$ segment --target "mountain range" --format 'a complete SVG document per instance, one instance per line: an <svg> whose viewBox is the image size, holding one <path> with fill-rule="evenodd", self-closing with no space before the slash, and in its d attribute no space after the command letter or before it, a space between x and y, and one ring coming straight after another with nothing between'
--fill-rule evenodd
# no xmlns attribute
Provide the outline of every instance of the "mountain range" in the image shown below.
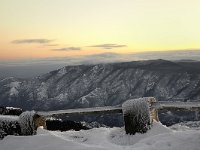
<svg viewBox="0 0 200 150"><path fill-rule="evenodd" d="M112 63L92 65L87 65L67 66L57 70L55 70L37 77L29 79L21 79L12 77L6 78L0 80L0 106L6 106L19 107L28 110L52 110L72 108L78 108L117 105L121 104L128 99L151 96L155 97L159 101L167 101L171 100L184 101L195 101L200 99L200 62L196 61L189 61L185 60L181 61L169 61L160 59L160 60L137 61L129 62Z"/></svg>
<svg viewBox="0 0 200 150"><path fill-rule="evenodd" d="M183 60L181 61L169 61L160 59L158 60L152 60L127 62L86 65L67 66L30 79L22 79L11 77L0 80L0 106L20 107L25 110L53 110L73 108L78 108L120 105L125 101L129 99L152 96L156 98L159 101L200 101L200 62L196 61ZM161 112L159 118L168 125L185 120L195 120L200 117L199 113L177 112ZM116 115L112 116L95 116L86 117L86 116L71 118L74 119L88 121L94 120L112 126L121 126L123 123L121 115Z"/></svg>

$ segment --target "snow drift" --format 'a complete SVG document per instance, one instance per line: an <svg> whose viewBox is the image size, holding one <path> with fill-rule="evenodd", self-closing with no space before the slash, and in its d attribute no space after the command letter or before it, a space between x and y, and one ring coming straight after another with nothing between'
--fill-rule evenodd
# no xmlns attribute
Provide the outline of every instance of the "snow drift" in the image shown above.
<svg viewBox="0 0 200 150"><path fill-rule="evenodd" d="M124 128L95 128L90 130L72 131L63 132L49 131L39 128L38 130L38 134L33 136L19 137L15 136L8 136L3 139L0 143L0 150L23 150L21 149L30 150L67 150L65 149L72 150L114 150L112 149L119 150L199 150L200 144L200 131L196 130L182 131L174 131L164 126L160 123L156 122L151 129L147 131L148 132L144 134L126 135Z"/></svg>

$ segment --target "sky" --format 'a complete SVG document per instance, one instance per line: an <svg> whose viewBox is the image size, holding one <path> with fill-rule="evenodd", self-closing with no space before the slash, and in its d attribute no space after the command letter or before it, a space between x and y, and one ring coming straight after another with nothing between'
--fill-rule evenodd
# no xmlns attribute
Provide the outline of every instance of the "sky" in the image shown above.
<svg viewBox="0 0 200 150"><path fill-rule="evenodd" d="M117 53L122 54L137 53L155 51L193 50L200 50L200 2L199 0L169 0L165 1L157 0L74 0L0 0L0 60L8 61L13 60L36 59L56 57L69 57L90 55L94 55L104 53Z"/></svg>

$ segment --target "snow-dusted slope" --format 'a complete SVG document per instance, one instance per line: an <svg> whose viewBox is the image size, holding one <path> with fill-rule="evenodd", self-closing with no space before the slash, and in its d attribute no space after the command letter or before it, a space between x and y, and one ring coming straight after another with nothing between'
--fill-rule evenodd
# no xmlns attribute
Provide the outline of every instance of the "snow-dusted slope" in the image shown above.
<svg viewBox="0 0 200 150"><path fill-rule="evenodd" d="M173 62L162 60L152 60L150 61L142 61L122 63L91 65L68 66L29 80L22 80L11 78L4 79L0 81L0 105L7 106L20 107L24 109L35 110L51 110L84 107L94 107L115 105L122 104L125 100L135 98L151 96L163 101L166 100L171 100L171 98L179 100L188 99L200 99L200 62Z"/></svg>
<svg viewBox="0 0 200 150"><path fill-rule="evenodd" d="M200 132L200 121L194 121L196 122L192 121L187 121L189 122L183 122L175 124L169 127L174 130L179 130L180 132L180 130L184 131L191 130L199 130Z"/></svg>
<svg viewBox="0 0 200 150"><path fill-rule="evenodd" d="M57 132L48 131L41 129L38 130L38 135L32 136L25 136L27 137L19 136L7 136L4 140L0 141L0 150L23 150L21 149L28 150L61 150L114 150L112 149L119 150L199 150L200 144L199 139L200 141L200 131L174 131L164 126L159 123L154 123L153 128L146 133L146 134L126 135L123 128L97 128L85 131L79 131Z"/></svg>

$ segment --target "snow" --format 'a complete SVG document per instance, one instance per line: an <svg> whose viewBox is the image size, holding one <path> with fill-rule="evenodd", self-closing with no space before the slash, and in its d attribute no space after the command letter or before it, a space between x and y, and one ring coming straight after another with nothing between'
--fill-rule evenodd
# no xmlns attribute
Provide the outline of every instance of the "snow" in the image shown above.
<svg viewBox="0 0 200 150"><path fill-rule="evenodd" d="M62 67L64 68L59 69L58 74L60 76L62 76L66 74L67 72L66 67Z"/></svg>
<svg viewBox="0 0 200 150"><path fill-rule="evenodd" d="M188 102L172 101L161 101L159 102L158 102L154 104L153 103L153 107L158 109L167 108L184 108L189 110L193 108L197 108L200 107L200 102L196 101L192 102Z"/></svg>
<svg viewBox="0 0 200 150"><path fill-rule="evenodd" d="M145 113L146 110L149 111L150 103L149 105L148 100L150 98L146 97L143 97L145 98L141 98L128 100L125 102L124 102L122 106L123 114L133 114L137 112L137 114L142 113L140 114Z"/></svg>
<svg viewBox="0 0 200 150"><path fill-rule="evenodd" d="M10 88L10 96L17 96L19 92L17 89L20 87L20 83L22 82L16 82L18 81L14 82L11 82L9 86L10 86L11 90Z"/></svg>
<svg viewBox="0 0 200 150"><path fill-rule="evenodd" d="M120 129L122 130L120 130L116 128L116 131L111 133L110 138L111 136L111 141L116 144L121 145L133 145L140 141L140 140L153 136L161 134L168 133L172 132L172 130L170 129L158 122L154 122L153 126L155 126L145 134L136 133L134 136L129 134L130 135L125 134L125 132L123 128Z"/></svg>
<svg viewBox="0 0 200 150"><path fill-rule="evenodd" d="M44 82L42 82L40 86L37 90L37 97L39 100L43 100L47 98L48 98L47 84Z"/></svg>
<svg viewBox="0 0 200 150"><path fill-rule="evenodd" d="M68 101L68 93L62 93L60 94L54 98L60 102L63 101L67 102L65 101Z"/></svg>
<svg viewBox="0 0 200 150"><path fill-rule="evenodd" d="M81 97L79 101L80 104L84 104L89 105L89 102L86 97L87 97L87 95L82 97Z"/></svg>
<svg viewBox="0 0 200 150"><path fill-rule="evenodd" d="M0 81L1 82L5 82L11 80L12 81L16 79L13 77L7 77L1 80Z"/></svg>
<svg viewBox="0 0 200 150"><path fill-rule="evenodd" d="M57 115L62 114L82 114L80 113L84 114L83 113L87 114L85 113L104 112L119 112L121 111L121 107L119 106L106 106L104 107L99 107L85 108L69 109L64 110L50 111L40 111L36 112L40 115L45 116Z"/></svg>
<svg viewBox="0 0 200 150"><path fill-rule="evenodd" d="M6 107L6 109L13 110L17 110L21 108L11 107Z"/></svg>
<svg viewBox="0 0 200 150"><path fill-rule="evenodd" d="M4 115L0 115L0 121L16 121L20 118L18 116L14 116Z"/></svg>
<svg viewBox="0 0 200 150"><path fill-rule="evenodd" d="M182 130L180 131L194 130L199 130L200 132L200 121L190 121L186 122L182 122L177 124L175 124L169 127L174 130L180 130L178 131Z"/></svg>
<svg viewBox="0 0 200 150"><path fill-rule="evenodd" d="M125 128L96 128L89 130L73 131L61 132L53 131L49 131L39 128L38 130L38 134L33 136L8 136L4 138L4 139L0 141L0 150L61 150L114 150L112 149L119 150L199 150L200 144L200 131L188 130L190 131L175 131L164 126L160 123L154 122L153 126L151 130L144 134L126 135L124 129Z"/></svg>

